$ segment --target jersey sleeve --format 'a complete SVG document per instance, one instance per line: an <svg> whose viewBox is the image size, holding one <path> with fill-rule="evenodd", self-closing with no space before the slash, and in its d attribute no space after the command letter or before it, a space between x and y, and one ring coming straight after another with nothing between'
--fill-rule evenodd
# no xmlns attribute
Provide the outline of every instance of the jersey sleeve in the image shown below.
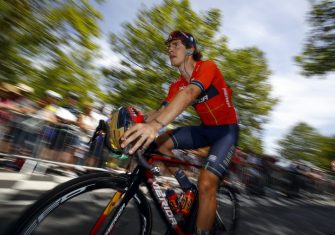
<svg viewBox="0 0 335 235"><path fill-rule="evenodd" d="M177 84L176 82L171 84L167 95L165 99L162 104L166 106L167 105L173 100L174 96L178 93L179 89L178 82Z"/></svg>
<svg viewBox="0 0 335 235"><path fill-rule="evenodd" d="M200 91L204 91L211 85L216 73L217 69L217 67L215 63L211 61L205 61L207 62L203 62L193 76L193 78L190 83L197 86L202 90Z"/></svg>

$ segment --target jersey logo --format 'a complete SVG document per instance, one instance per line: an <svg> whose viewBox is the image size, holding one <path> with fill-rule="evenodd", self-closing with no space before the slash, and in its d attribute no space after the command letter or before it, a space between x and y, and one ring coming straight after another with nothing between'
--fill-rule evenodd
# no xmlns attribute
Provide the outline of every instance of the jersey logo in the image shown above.
<svg viewBox="0 0 335 235"><path fill-rule="evenodd" d="M217 158L218 157L214 155L210 155L208 158L209 161L215 162Z"/></svg>
<svg viewBox="0 0 335 235"><path fill-rule="evenodd" d="M208 95L205 95L200 98L196 99L195 103L200 104L198 103L202 103L208 100Z"/></svg>
<svg viewBox="0 0 335 235"><path fill-rule="evenodd" d="M229 100L229 95L227 89L228 88L223 88L223 91L225 99L227 106L228 107L230 108L231 106L231 104Z"/></svg>
<svg viewBox="0 0 335 235"><path fill-rule="evenodd" d="M202 103L214 97L219 94L219 93L216 88L212 85L208 88L208 89L202 92L201 93L197 98L195 101L196 104Z"/></svg>

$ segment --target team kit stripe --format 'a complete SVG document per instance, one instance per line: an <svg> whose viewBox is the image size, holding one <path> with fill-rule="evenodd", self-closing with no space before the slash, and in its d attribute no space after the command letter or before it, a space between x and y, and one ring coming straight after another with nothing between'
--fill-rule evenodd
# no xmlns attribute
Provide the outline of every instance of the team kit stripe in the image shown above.
<svg viewBox="0 0 335 235"><path fill-rule="evenodd" d="M200 81L196 80L192 80L190 84L192 84L197 86L202 90L200 91L204 91L204 87L202 83Z"/></svg>

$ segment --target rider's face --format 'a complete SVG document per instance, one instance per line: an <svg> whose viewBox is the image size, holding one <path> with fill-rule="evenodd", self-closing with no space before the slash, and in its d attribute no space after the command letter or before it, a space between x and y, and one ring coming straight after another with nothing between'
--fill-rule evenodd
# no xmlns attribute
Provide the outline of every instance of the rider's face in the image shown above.
<svg viewBox="0 0 335 235"><path fill-rule="evenodd" d="M169 43L167 47L168 51L168 55L172 66L179 67L185 60L186 52L186 48L179 38L178 40L174 40Z"/></svg>

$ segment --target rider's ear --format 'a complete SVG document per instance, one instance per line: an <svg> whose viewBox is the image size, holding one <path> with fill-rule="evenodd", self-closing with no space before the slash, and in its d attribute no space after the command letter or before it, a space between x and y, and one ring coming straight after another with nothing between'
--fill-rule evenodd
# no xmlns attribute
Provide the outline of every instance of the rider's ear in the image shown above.
<svg viewBox="0 0 335 235"><path fill-rule="evenodd" d="M186 55L192 55L193 54L193 50L191 49L187 49L185 52Z"/></svg>

